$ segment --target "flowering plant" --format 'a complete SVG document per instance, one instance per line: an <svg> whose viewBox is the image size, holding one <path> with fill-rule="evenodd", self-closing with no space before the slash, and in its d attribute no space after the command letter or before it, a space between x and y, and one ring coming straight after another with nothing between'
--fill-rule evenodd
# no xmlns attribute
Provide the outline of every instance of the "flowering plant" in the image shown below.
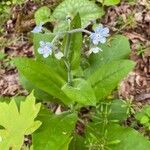
<svg viewBox="0 0 150 150"><path fill-rule="evenodd" d="M149 142L132 128L127 128L123 127L122 123L129 115L127 112L128 108L125 102L121 100L116 100L111 94L118 84L133 68L135 63L127 59L130 52L129 42L127 38L121 35L111 35L108 27L106 27L101 24L96 24L95 20L103 15L103 9L96 5L93 1L85 0L64 0L51 14L49 9L45 6L36 11L35 18L37 25L32 31L35 54L35 59L21 58L15 58L13 62L16 66L19 72L20 77L20 81L24 87L26 89L30 92L34 89L34 95L37 101L43 102L55 102L58 106L57 111L51 112L44 105L36 111L32 93L33 107L30 109L38 113L38 124L32 128L32 132L24 132L21 134L25 135L32 134L32 144L31 149L38 150L61 150L118 150L120 149L139 150L143 149L148 150L150 146ZM54 23L54 27L53 31L49 31L44 25L48 22ZM85 113L81 113L83 109L89 110ZM79 128L81 125L83 128L79 133ZM12 142L11 144L11 149L15 148ZM92 26L93 26L93 29L87 30ZM61 107L64 111L59 111ZM143 144L138 145L139 141ZM36 115L32 119L33 122ZM20 148L22 143L19 143Z"/></svg>

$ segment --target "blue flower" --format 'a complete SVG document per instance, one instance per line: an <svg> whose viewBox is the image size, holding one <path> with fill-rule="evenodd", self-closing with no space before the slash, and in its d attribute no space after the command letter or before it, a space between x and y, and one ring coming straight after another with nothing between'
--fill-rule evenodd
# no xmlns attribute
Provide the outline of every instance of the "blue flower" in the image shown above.
<svg viewBox="0 0 150 150"><path fill-rule="evenodd" d="M109 28L105 27L102 26L104 25L101 25L97 27L94 31L94 33L91 33L90 37L94 45L98 45L100 43L104 44L106 41L106 39L109 35Z"/></svg>
<svg viewBox="0 0 150 150"><path fill-rule="evenodd" d="M43 24L44 23L40 23L40 25L35 26L35 28L31 31L34 33L38 33L42 32L43 26L42 28Z"/></svg>
<svg viewBox="0 0 150 150"><path fill-rule="evenodd" d="M40 47L38 49L38 53L43 55L44 58L46 58L53 53L52 52L53 45L49 42L40 41Z"/></svg>

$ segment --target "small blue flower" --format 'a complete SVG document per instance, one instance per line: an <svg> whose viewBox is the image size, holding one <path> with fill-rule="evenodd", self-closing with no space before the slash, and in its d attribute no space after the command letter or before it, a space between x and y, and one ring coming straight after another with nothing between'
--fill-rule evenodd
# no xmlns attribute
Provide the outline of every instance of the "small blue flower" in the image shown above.
<svg viewBox="0 0 150 150"><path fill-rule="evenodd" d="M105 27L102 26L104 25L102 25L98 26L94 31L96 32L92 33L91 33L90 37L94 45L98 45L100 43L104 44L106 41L106 39L109 35L109 28Z"/></svg>
<svg viewBox="0 0 150 150"><path fill-rule="evenodd" d="M43 26L42 28L43 24L44 23L40 23L40 25L35 26L35 28L31 31L34 33L38 33L42 32Z"/></svg>
<svg viewBox="0 0 150 150"><path fill-rule="evenodd" d="M53 45L49 42L40 41L40 47L38 49L38 53L43 55L44 58L46 58L50 55L52 54L52 49Z"/></svg>

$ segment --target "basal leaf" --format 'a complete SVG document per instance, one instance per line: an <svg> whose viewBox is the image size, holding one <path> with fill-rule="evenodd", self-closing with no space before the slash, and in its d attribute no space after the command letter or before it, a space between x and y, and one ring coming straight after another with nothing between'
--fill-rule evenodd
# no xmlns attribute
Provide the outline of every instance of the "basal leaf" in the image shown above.
<svg viewBox="0 0 150 150"><path fill-rule="evenodd" d="M88 26L86 25L91 21L96 20L96 19L101 17L104 13L102 8L98 7L94 2L87 0L64 0L61 4L57 6L52 15L52 20L56 22L55 32L61 31L65 29L67 29L68 25L67 19L65 18L69 17L73 19L78 12L80 14L82 27Z"/></svg>
<svg viewBox="0 0 150 150"><path fill-rule="evenodd" d="M40 116L39 114L39 118L42 122L42 126L33 134L33 150L51 150L49 149L56 150L68 150L68 147L70 142L72 138L71 133L72 135L73 130L74 130L77 119L77 115L76 114L72 114L64 113L60 115L55 115L41 112Z"/></svg>
<svg viewBox="0 0 150 150"><path fill-rule="evenodd" d="M31 93L26 99L26 100L21 102L20 104L19 111L16 102L12 99L9 104L5 103L6 102L0 103L0 126L4 127L0 129L0 139L1 137L0 148L2 150L10 150L8 149L12 148L12 150L20 150L24 140L24 135L28 135L33 133L41 124L41 122L39 121L34 121L40 109L41 104L35 104L35 99L33 95L33 93Z"/></svg>
<svg viewBox="0 0 150 150"><path fill-rule="evenodd" d="M127 60L119 60L117 61L113 61L102 66L94 72L91 75L88 79L88 80L91 84L95 91L96 96L98 100L101 100L105 98L110 94L111 94L112 90L117 87L119 81L120 82L133 68L135 63L131 61Z"/></svg>

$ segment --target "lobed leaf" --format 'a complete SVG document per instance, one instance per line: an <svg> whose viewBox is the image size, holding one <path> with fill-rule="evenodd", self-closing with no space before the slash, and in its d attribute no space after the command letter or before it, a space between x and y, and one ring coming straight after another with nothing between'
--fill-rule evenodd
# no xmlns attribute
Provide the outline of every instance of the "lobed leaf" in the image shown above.
<svg viewBox="0 0 150 150"><path fill-rule="evenodd" d="M12 99L8 104L4 102L0 103L0 126L4 128L1 128L0 131L0 136L1 140L0 145L0 149L4 150L8 150L11 148L15 150L20 150L24 140L24 135L28 135L33 133L41 124L41 122L39 121L34 121L40 109L41 105L39 102L39 104L35 104L35 99L33 95L33 93L31 93L26 99L26 100L21 102L20 105L19 110L15 101L15 100Z"/></svg>

